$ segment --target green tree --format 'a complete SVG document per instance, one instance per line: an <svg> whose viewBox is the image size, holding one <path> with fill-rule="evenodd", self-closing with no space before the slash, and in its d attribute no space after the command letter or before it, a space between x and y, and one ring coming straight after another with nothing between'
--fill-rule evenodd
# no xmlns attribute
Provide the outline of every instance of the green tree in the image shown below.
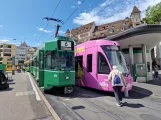
<svg viewBox="0 0 161 120"><path fill-rule="evenodd" d="M146 9L145 18L143 18L143 21L146 21L146 23L151 24L159 24L161 21L161 2L153 6L150 6Z"/></svg>

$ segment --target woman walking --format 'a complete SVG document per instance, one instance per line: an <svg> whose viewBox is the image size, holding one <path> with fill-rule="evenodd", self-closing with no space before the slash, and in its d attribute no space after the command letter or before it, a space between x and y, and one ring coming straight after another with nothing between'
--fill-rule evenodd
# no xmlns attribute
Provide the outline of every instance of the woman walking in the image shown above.
<svg viewBox="0 0 161 120"><path fill-rule="evenodd" d="M121 91L123 84L126 88L126 83L124 78L122 74L117 68L117 66L113 66L113 69L110 73L108 77L108 80L112 82L112 85L114 92L117 104L115 105L120 106L122 105L121 100L122 102L122 93Z"/></svg>

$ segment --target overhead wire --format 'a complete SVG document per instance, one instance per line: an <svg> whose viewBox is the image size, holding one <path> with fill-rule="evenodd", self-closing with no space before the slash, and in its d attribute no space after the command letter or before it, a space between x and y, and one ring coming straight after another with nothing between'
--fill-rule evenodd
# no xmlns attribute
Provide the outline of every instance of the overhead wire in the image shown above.
<svg viewBox="0 0 161 120"><path fill-rule="evenodd" d="M64 22L62 26L60 27L64 26L64 25L75 13L80 7L82 4L82 2L83 4L85 0L82 0L81 3L81 5L76 7L76 8L67 18ZM52 35L48 38L50 39L55 35Z"/></svg>
<svg viewBox="0 0 161 120"><path fill-rule="evenodd" d="M57 9L60 4L60 2L63 0L59 0L59 1L52 14L51 16L52 18L55 13ZM43 31L39 38L38 40L37 38L37 42L39 42L41 37L43 36L44 32L45 31ZM49 21L48 21L45 26L44 29L46 29L48 27L49 23Z"/></svg>

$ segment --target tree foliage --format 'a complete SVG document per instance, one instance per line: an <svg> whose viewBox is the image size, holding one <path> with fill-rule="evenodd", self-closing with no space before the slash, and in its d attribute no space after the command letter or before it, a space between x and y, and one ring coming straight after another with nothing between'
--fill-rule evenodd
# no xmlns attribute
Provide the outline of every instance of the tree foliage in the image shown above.
<svg viewBox="0 0 161 120"><path fill-rule="evenodd" d="M153 6L150 6L146 9L145 18L143 18L143 21L146 21L146 23L151 24L159 24L161 21L161 2Z"/></svg>

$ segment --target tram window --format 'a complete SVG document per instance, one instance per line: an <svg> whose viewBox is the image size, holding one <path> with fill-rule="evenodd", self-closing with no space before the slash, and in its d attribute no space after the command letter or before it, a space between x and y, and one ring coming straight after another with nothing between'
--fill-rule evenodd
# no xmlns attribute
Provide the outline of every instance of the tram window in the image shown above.
<svg viewBox="0 0 161 120"><path fill-rule="evenodd" d="M92 54L88 54L87 57L87 72L92 72Z"/></svg>
<svg viewBox="0 0 161 120"><path fill-rule="evenodd" d="M46 67L47 69L51 69L51 54L48 54L46 57Z"/></svg>
<svg viewBox="0 0 161 120"><path fill-rule="evenodd" d="M51 64L52 69L57 70L58 68L58 63L59 65L58 60L58 56L57 51L52 51L51 57L52 59L51 58L52 66Z"/></svg>
<svg viewBox="0 0 161 120"><path fill-rule="evenodd" d="M109 74L110 73L110 69L108 64L105 58L102 53L99 52L98 55L98 73L103 74Z"/></svg>
<svg viewBox="0 0 161 120"><path fill-rule="evenodd" d="M81 69L83 68L83 56L77 56L75 59L75 70L77 73L80 65Z"/></svg>
<svg viewBox="0 0 161 120"><path fill-rule="evenodd" d="M41 51L40 56L40 67L42 70L43 66L43 53Z"/></svg>

